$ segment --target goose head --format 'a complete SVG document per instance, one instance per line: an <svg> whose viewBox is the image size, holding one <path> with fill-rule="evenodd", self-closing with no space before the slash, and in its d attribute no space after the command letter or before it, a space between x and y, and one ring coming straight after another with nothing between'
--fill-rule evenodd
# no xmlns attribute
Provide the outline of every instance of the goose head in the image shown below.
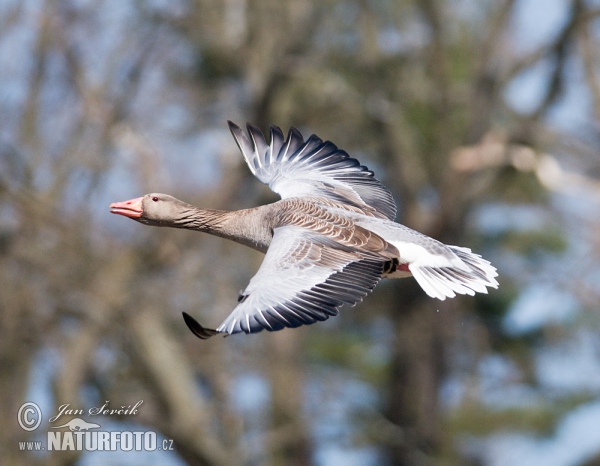
<svg viewBox="0 0 600 466"><path fill-rule="evenodd" d="M131 218L143 224L158 226L174 226L178 220L185 216L189 209L189 205L169 195L160 193L149 193L144 196L121 202L117 202L110 204L110 212L116 214Z"/></svg>

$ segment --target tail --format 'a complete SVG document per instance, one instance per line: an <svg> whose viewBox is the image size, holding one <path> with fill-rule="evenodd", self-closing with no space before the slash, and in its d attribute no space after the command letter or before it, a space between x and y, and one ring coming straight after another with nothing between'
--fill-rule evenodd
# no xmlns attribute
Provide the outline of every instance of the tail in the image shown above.
<svg viewBox="0 0 600 466"><path fill-rule="evenodd" d="M429 296L443 300L447 297L453 298L458 294L465 294L473 296L476 292L487 293L487 287L498 288L498 281L494 278L498 276L496 269L486 260L479 255L472 253L470 249L456 246L447 246L457 257L461 262L454 261L456 265L439 267L410 264L409 269L419 284Z"/></svg>

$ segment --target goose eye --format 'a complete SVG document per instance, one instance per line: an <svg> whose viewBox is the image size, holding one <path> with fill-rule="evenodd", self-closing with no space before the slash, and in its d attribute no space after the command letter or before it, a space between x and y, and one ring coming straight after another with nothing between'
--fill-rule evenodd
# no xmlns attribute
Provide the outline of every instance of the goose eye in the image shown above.
<svg viewBox="0 0 600 466"><path fill-rule="evenodd" d="M158 202L159 198L158 200L158 197L154 196L153 198L152 196L152 201L157 202Z"/></svg>

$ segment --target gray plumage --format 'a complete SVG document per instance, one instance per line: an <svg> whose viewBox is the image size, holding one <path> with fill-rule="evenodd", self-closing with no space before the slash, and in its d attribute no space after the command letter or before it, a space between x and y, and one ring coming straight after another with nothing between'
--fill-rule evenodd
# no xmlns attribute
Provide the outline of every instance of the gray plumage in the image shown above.
<svg viewBox="0 0 600 466"><path fill-rule="evenodd" d="M413 276L428 295L441 299L459 294L487 293L487 287L498 287L496 268L468 249L444 244L395 222L396 206L390 191L375 178L372 172L329 141L324 142L314 134L305 141L299 131L292 127L285 139L279 127L271 126L269 144L257 127L248 124L248 136L236 125L229 122L230 129L252 173L282 197L281 201L255 208L232 212L202 209L192 206L167 195L155 193L125 202L111 204L111 211L150 225L192 229L227 238L266 253L263 263L240 296L238 305L216 330L206 329L184 312L186 323L197 336L204 339L216 334L253 333L266 329L270 331L310 324L337 315L342 304L354 305L365 297L382 277L391 278Z"/></svg>

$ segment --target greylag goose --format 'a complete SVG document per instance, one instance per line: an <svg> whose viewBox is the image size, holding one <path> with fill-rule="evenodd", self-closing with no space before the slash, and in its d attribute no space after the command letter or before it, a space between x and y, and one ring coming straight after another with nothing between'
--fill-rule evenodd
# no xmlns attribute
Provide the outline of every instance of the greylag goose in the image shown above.
<svg viewBox="0 0 600 466"><path fill-rule="evenodd" d="M375 178L373 173L331 142L312 135L306 141L298 130L292 126L286 138L279 127L270 126L270 144L258 128L247 124L248 134L230 121L229 128L252 173L282 198L275 203L233 212L198 208L165 194L151 193L135 199L111 204L110 211L148 225L190 229L205 232L235 241L265 253L262 264L238 299L238 305L216 330L203 327L185 312L184 318L189 328L202 339L218 334L253 333L311 324L337 315L342 304L354 305L373 289L381 278L414 277L427 295L442 300L460 294L487 293L487 287L497 288L496 269L487 261L467 248L447 245L395 222L396 206L390 191Z"/></svg>

